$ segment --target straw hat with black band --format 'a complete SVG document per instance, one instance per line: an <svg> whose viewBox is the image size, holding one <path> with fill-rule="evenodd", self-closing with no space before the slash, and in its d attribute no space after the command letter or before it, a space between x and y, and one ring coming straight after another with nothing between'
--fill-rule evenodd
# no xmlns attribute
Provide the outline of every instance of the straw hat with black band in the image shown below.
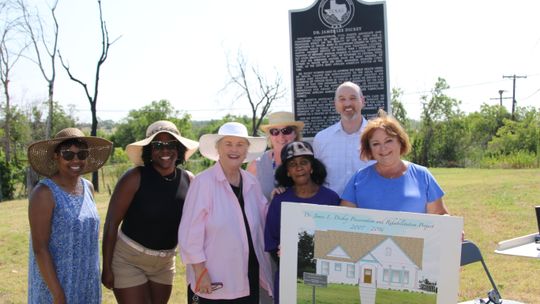
<svg viewBox="0 0 540 304"><path fill-rule="evenodd" d="M28 148L27 152L28 160L34 171L43 176L50 177L58 171L57 163L54 159L55 150L58 145L63 142L70 139L78 139L86 143L89 151L89 155L86 160L86 163L80 175L96 171L105 164L112 152L112 142L102 138L91 136L87 136L80 130L76 128L67 128L60 131L51 139L43 140L32 143Z"/></svg>
<svg viewBox="0 0 540 304"><path fill-rule="evenodd" d="M198 142L181 136L179 131L175 124L169 121L161 120L153 123L147 128L146 133L146 138L142 140L129 144L126 148L126 153L128 157L135 165L139 166L144 165L142 157L143 147L151 143L155 136L156 136L160 133L167 133L171 135L183 145L186 149L185 156L185 161L198 150L199 144Z"/></svg>
<svg viewBox="0 0 540 304"><path fill-rule="evenodd" d="M294 113L284 111L280 111L269 114L268 119L268 124L262 125L260 126L260 130L266 133L272 128L279 126L291 126L295 127L298 134L302 134L301 133L304 127L304 122L300 121L296 121L294 118Z"/></svg>

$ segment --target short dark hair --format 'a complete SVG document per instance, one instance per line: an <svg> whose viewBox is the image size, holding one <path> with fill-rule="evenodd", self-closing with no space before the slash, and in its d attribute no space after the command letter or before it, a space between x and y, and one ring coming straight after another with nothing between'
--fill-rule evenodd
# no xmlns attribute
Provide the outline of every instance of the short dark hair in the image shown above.
<svg viewBox="0 0 540 304"><path fill-rule="evenodd" d="M68 148L72 146L74 146L80 149L88 149L88 145L85 141L78 138L71 138L65 140L56 145L54 152L58 153L64 148Z"/></svg>
<svg viewBox="0 0 540 304"><path fill-rule="evenodd" d="M324 164L316 158L309 156L303 156L310 160L311 165L312 169L312 173L310 175L311 179L318 185L322 185L326 179L327 173L326 169ZM276 170L275 174L275 178L279 186L286 187L290 187L294 185L292 178L287 175L287 163L296 157L295 157L286 161L279 166ZM302 156L297 156L298 157Z"/></svg>
<svg viewBox="0 0 540 304"><path fill-rule="evenodd" d="M145 166L147 166L151 164L152 156L152 144L150 143L144 146L143 145L142 153L141 157ZM181 165L185 163L185 156L187 149L184 145L179 142L177 146L177 152L178 156L176 161L175 164L176 166Z"/></svg>

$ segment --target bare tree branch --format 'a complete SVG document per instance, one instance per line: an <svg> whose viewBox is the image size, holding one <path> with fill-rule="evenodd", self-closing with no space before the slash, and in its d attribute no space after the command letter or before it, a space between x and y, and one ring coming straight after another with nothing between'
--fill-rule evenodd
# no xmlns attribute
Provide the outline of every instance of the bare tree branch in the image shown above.
<svg viewBox="0 0 540 304"><path fill-rule="evenodd" d="M5 157L8 164L11 160L11 132L10 128L11 124L11 97L9 87L12 69L21 57L28 45L24 43L21 44L17 36L19 34L19 30L21 23L21 17L16 14L12 15L15 7L13 1L6 1L0 4L0 14L3 24L0 24L0 79L6 100L4 125L5 145Z"/></svg>
<svg viewBox="0 0 540 304"><path fill-rule="evenodd" d="M277 73L273 80L268 80L264 77L262 72L257 67L249 65L247 60L240 50L236 55L235 66L231 65L230 60L227 58L227 69L230 79L225 88L234 87L237 91L236 99L246 99L251 109L252 131L252 135L256 136L259 128L264 118L268 113L273 103L285 96L286 91L283 87L281 76Z"/></svg>
<svg viewBox="0 0 540 304"><path fill-rule="evenodd" d="M58 0L55 1L50 9L52 18L54 25L52 29L53 37L51 44L47 41L42 19L36 9L36 16L33 18L28 9L28 6L24 0L17 0L19 6L22 11L24 20L24 28L32 43L36 59L30 58L29 59L36 64L39 68L43 77L47 83L48 87L48 114L46 132L46 138L50 138L52 132L53 122L54 88L56 76L56 55L57 51L59 27L55 12L58 4ZM41 48L43 48L47 54L50 62L49 65L50 72L46 72L46 65L43 58L42 60ZM38 30L34 30L37 25Z"/></svg>
<svg viewBox="0 0 540 304"><path fill-rule="evenodd" d="M84 91L89 102L92 116L91 133L92 137L97 135L97 127L98 123L97 116L97 104L99 89L99 84L101 67L107 59L110 46L121 37L116 38L113 42L110 42L109 35L106 25L106 23L103 18L101 0L97 0L99 9L99 14L101 33L101 54L96 66L94 81L93 95L90 94L87 84L73 75L70 69L69 64L65 62L59 50L58 55L61 63L71 80L79 84L83 87ZM92 176L92 181L96 190L99 191L99 177L96 171Z"/></svg>

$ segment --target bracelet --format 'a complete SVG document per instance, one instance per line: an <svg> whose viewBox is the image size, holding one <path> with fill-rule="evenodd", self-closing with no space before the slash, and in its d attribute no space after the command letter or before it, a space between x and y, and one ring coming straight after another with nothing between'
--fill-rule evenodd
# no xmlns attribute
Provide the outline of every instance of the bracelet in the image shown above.
<svg viewBox="0 0 540 304"><path fill-rule="evenodd" d="M198 278L196 282L195 291L195 292L199 292L199 288L200 282L205 274L207 273L207 268L204 268L204 269Z"/></svg>

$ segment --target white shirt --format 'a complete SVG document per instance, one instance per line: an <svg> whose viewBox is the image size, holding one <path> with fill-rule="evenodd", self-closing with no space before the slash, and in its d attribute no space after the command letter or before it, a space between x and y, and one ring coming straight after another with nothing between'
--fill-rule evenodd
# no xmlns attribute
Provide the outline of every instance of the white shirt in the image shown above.
<svg viewBox="0 0 540 304"><path fill-rule="evenodd" d="M317 133L314 138L313 145L315 157L325 164L328 175L326 179L325 185L329 188L333 190L341 196L346 185L350 178L359 170L371 164L375 163L375 161L364 161L360 159L360 141L361 135L367 124L367 120L363 116L361 127L357 132L350 134L344 131L340 121Z"/></svg>

